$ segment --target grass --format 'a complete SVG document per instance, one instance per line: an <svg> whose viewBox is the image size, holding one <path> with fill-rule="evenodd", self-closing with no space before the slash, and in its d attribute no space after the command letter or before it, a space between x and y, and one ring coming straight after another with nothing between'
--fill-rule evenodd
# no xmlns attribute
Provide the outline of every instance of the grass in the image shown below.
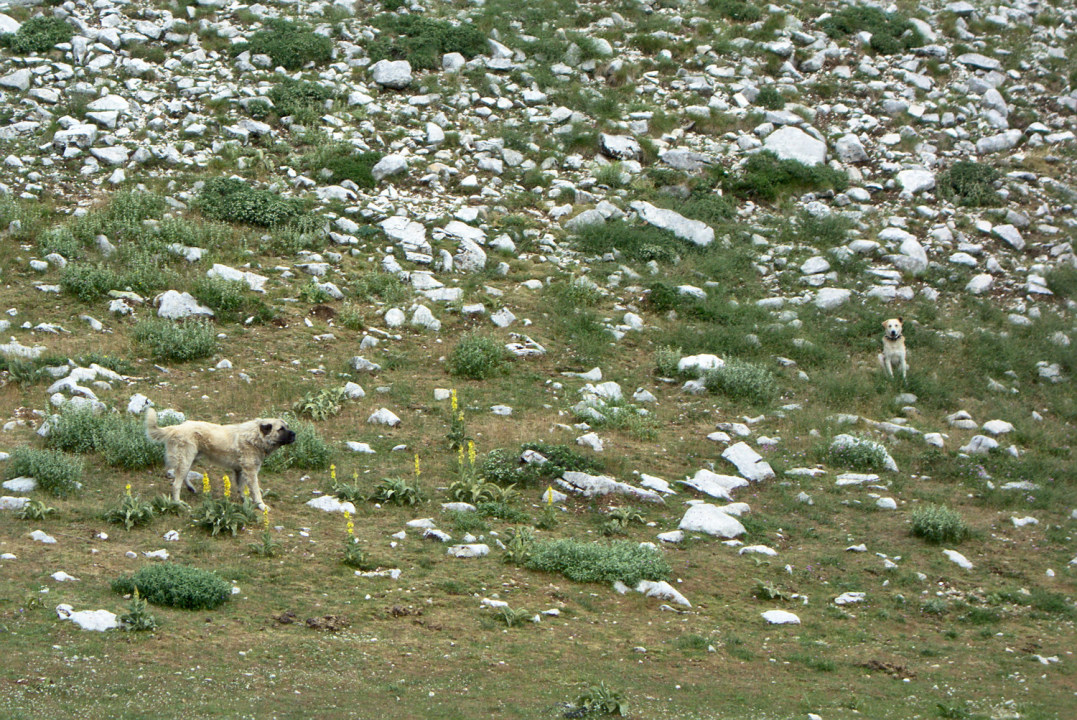
<svg viewBox="0 0 1077 720"><path fill-rule="evenodd" d="M529 569L552 573L558 573L575 582L588 583L609 583L620 581L631 587L643 580L662 580L670 578L671 569L659 551L643 547L630 541L615 541L610 543L584 542L572 539L546 541L536 541L530 550L530 555L525 564Z"/></svg>
<svg viewBox="0 0 1077 720"><path fill-rule="evenodd" d="M251 36L249 42L232 45L230 50L236 55L248 49L252 55L263 54L269 55L275 65L283 67L288 70L297 70L308 64L321 65L330 61L333 53L333 45L332 40L311 30L308 26L282 19L267 19L266 28L258 31Z"/></svg>
<svg viewBox="0 0 1077 720"><path fill-rule="evenodd" d="M241 223L263 227L272 227L284 225L299 218L303 211L302 203L296 200L282 198L279 194L271 191L251 188L244 181L231 178L217 177L206 182L198 194L198 206L207 218L234 223Z"/></svg>
<svg viewBox="0 0 1077 720"><path fill-rule="evenodd" d="M413 68L422 70L440 68L442 55L455 52L461 54L468 59L486 51L486 36L471 24L457 24L417 15L402 15L385 13L374 17L371 23L380 29L382 33L378 39L368 44L367 50L373 62L384 59L395 60L407 60Z"/></svg>
<svg viewBox="0 0 1077 720"><path fill-rule="evenodd" d="M939 197L950 201L958 205L972 207L988 207L1000 205L1003 200L994 187L994 183L1002 176L995 168L978 162L962 160L957 162L951 167L938 175L935 190Z"/></svg>
<svg viewBox="0 0 1077 720"><path fill-rule="evenodd" d="M774 375L766 368L757 364L734 359L728 359L722 368L707 372L702 379L708 391L719 393L735 400L744 400L759 405L773 401L780 394L780 388Z"/></svg>

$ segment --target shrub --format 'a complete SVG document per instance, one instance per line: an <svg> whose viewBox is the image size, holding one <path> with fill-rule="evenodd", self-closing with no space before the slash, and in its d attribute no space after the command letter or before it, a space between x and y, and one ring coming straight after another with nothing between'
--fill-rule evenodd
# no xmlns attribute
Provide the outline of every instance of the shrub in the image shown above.
<svg viewBox="0 0 1077 720"><path fill-rule="evenodd" d="M206 497L202 503L192 515L192 523L210 531L212 536L216 536L225 530L229 531L234 538L239 531L257 520L257 514L253 502L245 497L240 503L226 497L220 498Z"/></svg>
<svg viewBox="0 0 1077 720"><path fill-rule="evenodd" d="M941 198L962 206L979 207L996 206L1002 204L1002 198L994 188L994 184L1002 175L993 167L973 161L958 161L949 169L938 175L936 183L936 193Z"/></svg>
<svg viewBox="0 0 1077 720"><path fill-rule="evenodd" d="M255 190L242 180L231 178L217 177L206 182L198 196L197 205L204 215L213 219L229 222L268 227L283 225L298 218L303 212L303 204L299 200L283 198L278 194L269 190Z"/></svg>
<svg viewBox="0 0 1077 720"><path fill-rule="evenodd" d="M372 174L372 169L383 157L381 153L375 152L363 152L337 155L327 160L323 167L331 172L329 181L333 183L339 183L344 180L350 180L361 188L372 188L376 186L376 182Z"/></svg>
<svg viewBox="0 0 1077 720"><path fill-rule="evenodd" d="M318 432L312 423L288 417L287 419L289 426L296 434L295 442L279 449L267 457L263 467L272 472L277 472L292 468L318 470L329 468L332 457L332 448Z"/></svg>
<svg viewBox="0 0 1077 720"><path fill-rule="evenodd" d="M505 369L508 352L500 342L489 336L476 333L468 333L462 337L449 355L449 370L451 374L471 379L482 380L500 373Z"/></svg>
<svg viewBox="0 0 1077 720"><path fill-rule="evenodd" d="M485 35L471 24L454 25L445 21L435 20L417 15L399 15L392 13L384 13L373 18L372 23L383 32L377 40L367 44L367 51L373 63L383 59L398 60L406 58L414 69L440 69L442 54L457 52L470 59L486 51L487 44Z"/></svg>
<svg viewBox="0 0 1077 720"><path fill-rule="evenodd" d="M413 485L403 478L397 477L393 478L385 478L375 487L374 492L370 499L375 502L391 504L402 506L409 506L418 504L424 501L424 495L421 488L417 482Z"/></svg>
<svg viewBox="0 0 1077 720"><path fill-rule="evenodd" d="M617 541L610 543L591 543L570 539L558 539L547 541L537 541L531 546L530 556L524 564L528 569L559 573L576 582L590 582L611 583L619 580L630 586L635 586L641 580L665 580L671 576L671 567L658 550L629 541Z"/></svg>
<svg viewBox="0 0 1077 720"><path fill-rule="evenodd" d="M761 107L771 110L781 110L785 105L786 101L783 94L771 85L767 85L760 89L756 98L755 103Z"/></svg>
<svg viewBox="0 0 1077 720"><path fill-rule="evenodd" d="M74 34L74 28L61 18L38 15L24 22L16 33L0 36L0 41L15 53L22 55L41 53L45 53L51 50L55 45L69 41Z"/></svg>
<svg viewBox="0 0 1077 720"><path fill-rule="evenodd" d="M133 592L131 602L128 606L128 612L120 616L118 620L123 630L128 631L151 631L157 628L159 624L155 617L148 610L147 601L141 598L137 588Z"/></svg>
<svg viewBox="0 0 1077 720"><path fill-rule="evenodd" d="M411 288L393 274L378 272L370 272L360 276L352 287L352 291L358 299L368 301L381 301L391 305L407 301L412 295Z"/></svg>
<svg viewBox="0 0 1077 720"><path fill-rule="evenodd" d="M80 482L84 466L81 459L70 457L60 451L35 449L27 446L20 446L15 449L10 458L8 471L10 477L27 476L36 479L39 489L58 497L66 497L75 493L82 487Z"/></svg>
<svg viewBox="0 0 1077 720"><path fill-rule="evenodd" d="M196 280L191 289L191 294L201 303L211 308L218 316L234 313L244 306L248 286L243 280L229 280L218 277L201 276Z"/></svg>
<svg viewBox="0 0 1077 720"><path fill-rule="evenodd" d="M771 201L789 193L831 189L838 191L844 190L849 184L846 174L821 164L813 167L792 159L783 160L767 150L753 153L742 168L739 175L724 180L726 190L739 197Z"/></svg>
<svg viewBox="0 0 1077 720"><path fill-rule="evenodd" d="M834 464L860 471L881 470L886 468L887 451L881 444L869 439L845 435L837 437L831 444L827 452L828 461Z"/></svg>
<svg viewBox="0 0 1077 720"><path fill-rule="evenodd" d="M708 6L718 11L723 17L736 22L753 23L761 19L762 15L762 10L756 5L740 0L708 0Z"/></svg>
<svg viewBox="0 0 1077 720"><path fill-rule="evenodd" d="M232 49L235 54L248 50L253 54L267 54L276 65L295 71L310 62L320 65L331 61L333 52L333 43L331 39L313 32L307 26L280 19L266 20L267 27L251 36L249 43L235 45Z"/></svg>
<svg viewBox="0 0 1077 720"><path fill-rule="evenodd" d="M150 502L142 500L140 496L131 494L129 485L127 485L127 492L123 495L119 504L115 507L107 509L103 516L107 522L124 525L125 529L129 531L135 526L149 523L154 517L154 508Z"/></svg>
<svg viewBox="0 0 1077 720"><path fill-rule="evenodd" d="M65 410L51 418L49 424L49 433L46 439L46 444L51 447L65 452L78 453L89 453L96 450L98 434L102 419L90 407L80 407Z"/></svg>
<svg viewBox="0 0 1077 720"><path fill-rule="evenodd" d="M877 7L857 5L843 8L820 23L821 28L832 38L841 38L867 30L871 35L870 46L877 52L884 55L896 54L924 44L924 38L906 17L898 13L887 13Z"/></svg>
<svg viewBox="0 0 1077 720"><path fill-rule="evenodd" d="M676 377L679 373L679 362L683 355L681 348L676 348L669 346L661 346L654 353L656 372L663 377Z"/></svg>
<svg viewBox="0 0 1077 720"><path fill-rule="evenodd" d="M475 504L494 501L498 497L499 486L487 481L480 477L464 477L453 482L449 487L449 496L455 501Z"/></svg>
<svg viewBox="0 0 1077 720"><path fill-rule="evenodd" d="M576 249L587 254L600 255L616 250L629 260L640 262L656 261L666 263L672 262L676 259L678 250L687 245L672 234L649 225L634 225L623 220L618 220L613 222L599 223L586 225L577 231L573 243Z"/></svg>
<svg viewBox="0 0 1077 720"><path fill-rule="evenodd" d="M1077 299L1077 268L1063 265L1059 265L1048 271L1046 278L1049 289L1057 295L1068 300L1072 300Z"/></svg>
<svg viewBox="0 0 1077 720"><path fill-rule="evenodd" d="M934 544L951 543L959 543L971 535L971 531L959 513L944 505L932 505L918 508L911 513L911 530L912 534Z"/></svg>
<svg viewBox="0 0 1077 720"><path fill-rule="evenodd" d="M153 442L146 436L143 424L138 418L109 414L99 426L95 444L96 449L109 466L130 469L140 469L154 466L163 463L163 445ZM172 422L161 425L176 424Z"/></svg>
<svg viewBox="0 0 1077 720"><path fill-rule="evenodd" d="M212 324L202 321L177 322L163 319L146 319L135 324L132 334L136 342L156 360L168 360L183 362L212 356L218 349L217 338Z"/></svg>
<svg viewBox="0 0 1077 720"><path fill-rule="evenodd" d="M306 415L317 421L325 420L340 413L343 408L343 403L349 398L344 388L323 388L322 390L312 393L307 393L302 400L294 404L293 409L298 415Z"/></svg>
<svg viewBox="0 0 1077 720"><path fill-rule="evenodd" d="M527 513L514 507L502 501L496 501L494 502L485 502L476 504L476 511L479 516L485 518L490 517L516 523L526 523L530 519Z"/></svg>
<svg viewBox="0 0 1077 720"><path fill-rule="evenodd" d="M302 122L307 123L321 115L326 101L334 96L333 90L318 83L287 78L270 89L268 96L273 103L278 116L297 116Z"/></svg>
<svg viewBox="0 0 1077 720"><path fill-rule="evenodd" d="M29 499L20 509L16 511L16 517L25 520L39 521L57 512L56 508L50 507L40 500L34 499Z"/></svg>
<svg viewBox="0 0 1077 720"><path fill-rule="evenodd" d="M129 595L137 589L141 597L154 604L192 610L213 609L227 601L231 594L231 585L211 572L174 563L162 563L144 566L132 576L122 576L112 583L112 591Z"/></svg>
<svg viewBox="0 0 1077 720"><path fill-rule="evenodd" d="M766 403L777 397L780 391L776 378L768 369L760 365L731 358L721 368L709 371L703 377L704 386L711 392L717 392L736 400L745 400L758 404Z"/></svg>
<svg viewBox="0 0 1077 720"><path fill-rule="evenodd" d="M586 715L611 715L624 716L626 712L626 707L621 693L613 690L600 681L596 684L587 686L576 699L573 709L569 711L575 717Z"/></svg>
<svg viewBox="0 0 1077 720"><path fill-rule="evenodd" d="M61 290L67 294L72 295L85 302L90 302L104 296L110 291L119 287L119 279L116 273L111 269L102 265L91 265L84 263L70 263L61 271L60 284Z"/></svg>

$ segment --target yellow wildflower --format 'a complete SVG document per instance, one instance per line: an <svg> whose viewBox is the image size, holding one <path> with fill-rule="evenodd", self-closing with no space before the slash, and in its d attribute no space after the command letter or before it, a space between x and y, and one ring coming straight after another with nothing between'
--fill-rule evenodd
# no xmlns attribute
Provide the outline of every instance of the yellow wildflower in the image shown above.
<svg viewBox="0 0 1077 720"><path fill-rule="evenodd" d="M129 498L131 495L131 486L129 482L125 487L126 494Z"/></svg>
<svg viewBox="0 0 1077 720"><path fill-rule="evenodd" d="M347 533L350 537L354 537L354 524L352 520L349 512L345 509L344 514L346 521L346 527Z"/></svg>
<svg viewBox="0 0 1077 720"><path fill-rule="evenodd" d="M475 449L474 442L469 440L468 443L468 456L469 464L473 467L475 464L476 453Z"/></svg>
<svg viewBox="0 0 1077 720"><path fill-rule="evenodd" d="M203 494L209 495L211 491L210 481L207 473L203 473L202 484Z"/></svg>
<svg viewBox="0 0 1077 720"><path fill-rule="evenodd" d="M223 477L223 493L225 498L229 500L230 496L231 484L229 476L226 473Z"/></svg>
<svg viewBox="0 0 1077 720"><path fill-rule="evenodd" d="M464 448L461 444L458 448L458 464L462 470L464 466Z"/></svg>
<svg viewBox="0 0 1077 720"><path fill-rule="evenodd" d="M336 468L335 464L331 464L330 467L330 471L331 481L335 482L337 478L336 477Z"/></svg>
<svg viewBox="0 0 1077 720"><path fill-rule="evenodd" d="M244 498L249 498L250 494L250 492L249 487L245 486L244 485L242 493ZM268 512L268 508L266 508L266 512Z"/></svg>
<svg viewBox="0 0 1077 720"><path fill-rule="evenodd" d="M453 416L455 416L457 412L458 406L456 389L451 389L451 411Z"/></svg>
<svg viewBox="0 0 1077 720"><path fill-rule="evenodd" d="M554 492L552 486L548 486L547 491L547 505L552 507L553 502Z"/></svg>
<svg viewBox="0 0 1077 720"><path fill-rule="evenodd" d="M263 518L263 526L265 531L268 532L269 528L269 510L268 506L264 507L262 512Z"/></svg>
<svg viewBox="0 0 1077 720"><path fill-rule="evenodd" d="M414 472L417 480L420 476L421 472L420 467L420 460L417 452L414 456Z"/></svg>

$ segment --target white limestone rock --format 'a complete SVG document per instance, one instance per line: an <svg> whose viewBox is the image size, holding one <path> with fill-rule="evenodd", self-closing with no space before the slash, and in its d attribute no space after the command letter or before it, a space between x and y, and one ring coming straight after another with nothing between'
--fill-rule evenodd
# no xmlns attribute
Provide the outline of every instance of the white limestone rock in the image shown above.
<svg viewBox="0 0 1077 720"><path fill-rule="evenodd" d="M760 482L774 477L775 473L769 464L757 452L744 442L740 442L725 449L722 454L722 458L735 465L742 476L753 482Z"/></svg>
<svg viewBox="0 0 1077 720"><path fill-rule="evenodd" d="M826 162L827 154L826 144L797 127L791 126L785 126L768 135L763 143L763 148L774 153L781 159L795 160L807 165L817 165Z"/></svg>
<svg viewBox="0 0 1077 720"><path fill-rule="evenodd" d="M744 526L733 516L716 506L704 503L699 503L688 508L677 527L681 530L692 532L700 532L710 535L727 539L735 538L746 532Z"/></svg>

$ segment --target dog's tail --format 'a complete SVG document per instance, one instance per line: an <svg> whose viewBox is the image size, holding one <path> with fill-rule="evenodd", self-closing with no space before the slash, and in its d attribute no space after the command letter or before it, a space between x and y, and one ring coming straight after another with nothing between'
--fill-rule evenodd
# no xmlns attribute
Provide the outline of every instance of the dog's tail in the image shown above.
<svg viewBox="0 0 1077 720"><path fill-rule="evenodd" d="M153 441L162 442L165 438L157 423L157 413L152 407L146 408L144 421L145 425L145 431L148 438Z"/></svg>

